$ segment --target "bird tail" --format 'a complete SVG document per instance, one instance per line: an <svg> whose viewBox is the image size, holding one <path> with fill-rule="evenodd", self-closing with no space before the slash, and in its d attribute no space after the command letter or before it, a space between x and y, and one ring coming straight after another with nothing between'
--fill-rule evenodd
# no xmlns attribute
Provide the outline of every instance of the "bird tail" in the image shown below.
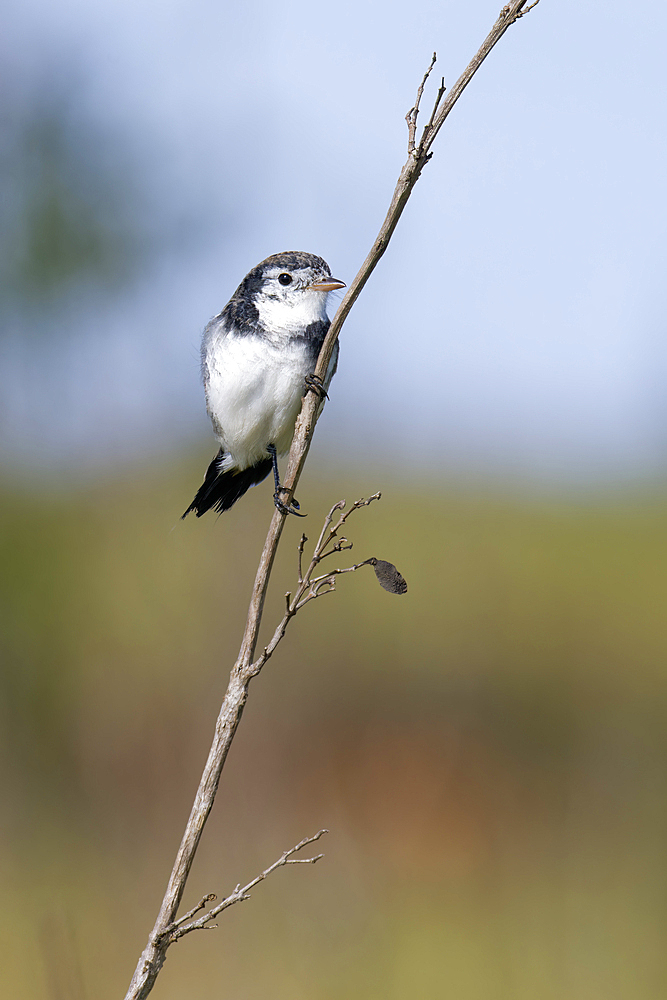
<svg viewBox="0 0 667 1000"><path fill-rule="evenodd" d="M223 471L222 466L225 452L221 449L208 467L204 481L191 504L182 516L182 520L192 511L198 518L212 508L221 513L229 509L251 487L265 479L272 469L272 459L268 458L247 469Z"/></svg>

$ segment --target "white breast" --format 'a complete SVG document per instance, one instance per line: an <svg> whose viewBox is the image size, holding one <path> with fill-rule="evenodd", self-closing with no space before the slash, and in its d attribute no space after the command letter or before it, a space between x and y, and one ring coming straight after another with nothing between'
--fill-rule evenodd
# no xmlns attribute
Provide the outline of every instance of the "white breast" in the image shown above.
<svg viewBox="0 0 667 1000"><path fill-rule="evenodd" d="M222 338L206 359L208 374L206 385L207 406L218 440L228 456L225 467L245 469L267 457L267 445L274 444L279 454L283 454L289 449L304 390L304 380L310 369L303 342L284 341L278 345L256 336Z"/></svg>

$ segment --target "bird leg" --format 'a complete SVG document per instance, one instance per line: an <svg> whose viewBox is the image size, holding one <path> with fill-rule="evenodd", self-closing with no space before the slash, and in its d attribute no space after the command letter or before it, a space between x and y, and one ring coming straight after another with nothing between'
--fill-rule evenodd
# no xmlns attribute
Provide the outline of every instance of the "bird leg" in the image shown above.
<svg viewBox="0 0 667 1000"><path fill-rule="evenodd" d="M285 515L290 514L301 517L305 517L307 515L298 513L299 507L300 506L296 499L292 496L288 504L284 503L280 496L281 492L289 493L290 491L281 485L279 475L276 449L274 445L268 445L267 450L272 459L272 463L275 489L273 497L276 508Z"/></svg>

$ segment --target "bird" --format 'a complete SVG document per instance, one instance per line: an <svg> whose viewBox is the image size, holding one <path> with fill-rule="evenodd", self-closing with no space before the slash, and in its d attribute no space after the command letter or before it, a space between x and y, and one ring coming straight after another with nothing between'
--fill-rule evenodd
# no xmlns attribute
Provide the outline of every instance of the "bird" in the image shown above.
<svg viewBox="0 0 667 1000"><path fill-rule="evenodd" d="M332 277L328 264L319 256L299 251L287 251L267 257L247 274L225 307L205 327L201 349L201 370L207 409L220 449L208 467L203 483L182 518L193 512L198 518L211 509L221 513L227 510L251 488L274 471L274 504L283 513L298 514L299 505L293 497L287 505L282 500L277 458L289 451L303 395L312 388L324 400L339 360L337 342L324 380L314 378L317 359L330 324L326 307L330 291L346 287L344 282Z"/></svg>

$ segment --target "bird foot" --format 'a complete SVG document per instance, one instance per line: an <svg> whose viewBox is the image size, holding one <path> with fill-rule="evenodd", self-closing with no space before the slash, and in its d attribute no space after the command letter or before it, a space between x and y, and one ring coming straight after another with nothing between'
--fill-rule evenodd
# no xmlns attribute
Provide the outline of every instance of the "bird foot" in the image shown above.
<svg viewBox="0 0 667 1000"><path fill-rule="evenodd" d="M292 514L299 517L304 517L308 515L298 513L300 506L297 500L292 497L288 504L284 503L280 496L280 490L275 490L273 497L274 503L277 509L282 513L286 515Z"/></svg>
<svg viewBox="0 0 667 1000"><path fill-rule="evenodd" d="M305 377L305 381L306 391L312 391L322 399L329 399L328 394L320 377L314 374L310 374Z"/></svg>

